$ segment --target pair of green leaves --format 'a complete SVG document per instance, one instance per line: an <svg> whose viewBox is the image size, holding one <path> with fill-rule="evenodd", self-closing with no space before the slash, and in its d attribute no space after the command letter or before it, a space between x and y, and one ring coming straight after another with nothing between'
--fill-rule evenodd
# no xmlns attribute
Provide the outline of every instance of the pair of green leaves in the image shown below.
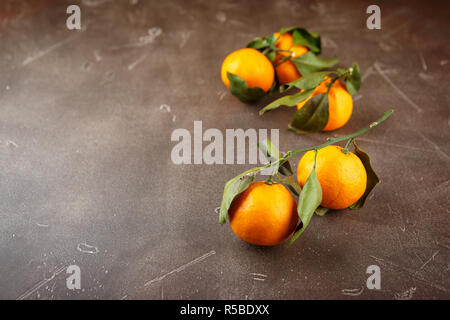
<svg viewBox="0 0 450 320"><path fill-rule="evenodd" d="M344 69L338 68L336 72L339 77L343 77L344 78L347 91L352 95L354 95L359 91L361 84L361 74L359 66L357 63L353 63L353 65L348 69Z"/></svg>

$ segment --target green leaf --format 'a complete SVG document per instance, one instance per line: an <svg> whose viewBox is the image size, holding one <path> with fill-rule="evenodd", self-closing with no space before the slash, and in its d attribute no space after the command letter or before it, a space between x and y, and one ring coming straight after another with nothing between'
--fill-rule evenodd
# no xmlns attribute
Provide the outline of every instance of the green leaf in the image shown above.
<svg viewBox="0 0 450 320"><path fill-rule="evenodd" d="M293 27L283 28L280 30L280 34L287 33L287 32L292 33L293 39L293 45L301 45L309 48L312 52L317 53L321 53L321 42L320 35L316 33L310 32L304 28L298 27Z"/></svg>
<svg viewBox="0 0 450 320"><path fill-rule="evenodd" d="M354 149L354 153L359 157L365 168L367 175L367 180L366 189L362 197L348 208L352 209L359 209L363 207L365 202L376 185L381 181L373 169L371 163L369 155L357 146L355 141L353 141Z"/></svg>
<svg viewBox="0 0 450 320"><path fill-rule="evenodd" d="M359 90L361 85L361 75L360 70L358 64L354 63L351 68L351 73L349 77L348 76L345 83L346 85L347 91L352 95L356 94Z"/></svg>
<svg viewBox="0 0 450 320"><path fill-rule="evenodd" d="M315 213L320 216L322 216L326 214L329 210L330 209L320 206L315 210Z"/></svg>
<svg viewBox="0 0 450 320"><path fill-rule="evenodd" d="M285 178L278 177L279 182L282 184L290 190L298 197L299 197L301 192L301 188L297 181L291 176L287 176L289 177L283 177Z"/></svg>
<svg viewBox="0 0 450 320"><path fill-rule="evenodd" d="M269 36L264 38L257 38L253 40L247 44L247 48L253 48L259 50L261 50L271 46L275 44L276 40L274 35Z"/></svg>
<svg viewBox="0 0 450 320"><path fill-rule="evenodd" d="M314 88L321 84L324 80L324 78L329 74L333 72L329 71L324 71L322 72L316 72L308 74L292 82L288 83L288 88L286 89L290 89L291 87L295 87L301 89L306 90Z"/></svg>
<svg viewBox="0 0 450 320"><path fill-rule="evenodd" d="M271 164L275 162L282 157L282 155L276 146L271 143L270 139L265 139L265 140L259 143L258 142L258 147ZM289 162L289 161L286 160L281 163L279 163L278 172L283 175L287 176L291 176L293 173L292 168Z"/></svg>
<svg viewBox="0 0 450 320"><path fill-rule="evenodd" d="M259 111L259 114L262 115L267 112L276 109L281 106L286 106L290 107L295 106L302 101L310 97L314 90L315 89L312 89L308 90L302 91L292 95L287 95L280 98L276 100L269 104Z"/></svg>
<svg viewBox="0 0 450 320"><path fill-rule="evenodd" d="M292 121L289 125L288 129L296 133L307 133L318 132L323 129L326 125L328 121L329 114L328 97L328 93L323 93L318 95L317 95L308 100L302 108L296 112Z"/></svg>
<svg viewBox="0 0 450 320"><path fill-rule="evenodd" d="M289 245L291 245L304 231L308 225L316 209L318 208L322 201L322 190L319 182L315 172L315 163L314 167L303 188L300 195L297 210L300 219L302 223L301 228L294 233L290 240ZM317 150L316 153L317 156Z"/></svg>
<svg viewBox="0 0 450 320"><path fill-rule="evenodd" d="M269 51L266 55L269 60L273 63L275 62L276 58L277 54L276 56L276 51Z"/></svg>
<svg viewBox="0 0 450 320"><path fill-rule="evenodd" d="M230 90L232 94L239 98L242 102L246 103L250 103L255 101L266 95L266 92L262 89L258 87L253 88L249 88L247 84L243 79L236 75L227 72L228 79L230 80Z"/></svg>
<svg viewBox="0 0 450 320"><path fill-rule="evenodd" d="M314 54L314 53L310 51L302 55L291 60L295 65L302 76L325 69L330 68L337 64L340 60L337 58L322 58Z"/></svg>
<svg viewBox="0 0 450 320"><path fill-rule="evenodd" d="M250 184L254 179L256 173L264 168L262 167L258 167L249 170L235 177L228 181L225 185L223 194L220 208L219 221L220 224L224 224L226 221L228 215L228 211L234 198L241 193L247 189Z"/></svg>

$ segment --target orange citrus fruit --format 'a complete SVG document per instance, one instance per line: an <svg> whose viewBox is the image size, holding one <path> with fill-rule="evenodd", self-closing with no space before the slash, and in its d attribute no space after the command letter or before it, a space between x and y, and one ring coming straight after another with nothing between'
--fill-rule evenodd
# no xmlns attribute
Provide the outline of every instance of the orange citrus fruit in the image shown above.
<svg viewBox="0 0 450 320"><path fill-rule="evenodd" d="M276 71L280 84L286 84L299 79L301 75L294 63L290 61L286 61L276 66ZM276 63L281 63L283 56L287 56L291 55L292 59L308 52L307 48L303 46L292 46L289 50L293 53L286 52L284 51L280 52L276 59Z"/></svg>
<svg viewBox="0 0 450 320"><path fill-rule="evenodd" d="M331 131L340 128L346 124L350 118L352 114L353 108L353 102L351 94L347 90L340 80L336 80L332 86L329 91L329 117L328 121L326 125L321 131ZM325 84L330 83L331 79L328 78L320 84L314 91L311 97L315 96L319 94L327 92L328 88ZM297 109L300 110L306 103L310 98L309 98L297 104Z"/></svg>
<svg viewBox="0 0 450 320"><path fill-rule="evenodd" d="M234 199L229 210L229 218L231 227L234 233L241 239L249 243L257 245L268 246L276 245L287 239L294 231L297 225L298 217L296 206L296 202L293 197L283 185L276 183L270 185L260 180L260 182L252 182L248 188Z"/></svg>
<svg viewBox="0 0 450 320"><path fill-rule="evenodd" d="M351 152L345 154L339 146L332 145L321 149L318 151L316 167L316 174L322 189L322 206L331 209L343 209L349 207L362 197L365 191L367 180L367 174L364 166L358 156ZM313 168L315 155L315 151L309 151L300 159L297 170L297 177L299 184L303 187Z"/></svg>
<svg viewBox="0 0 450 320"><path fill-rule="evenodd" d="M308 50L305 46L293 45L293 36L289 33L284 33L280 35L277 31L274 35L277 40L275 46L280 49L284 50L288 50L292 52L284 51L280 51L277 56L276 60L276 64L280 63L284 57L291 55L292 59L308 52ZM286 61L276 67L276 72L280 83L285 84L296 80L301 77L301 75L294 64L290 61Z"/></svg>
<svg viewBox="0 0 450 320"><path fill-rule="evenodd" d="M291 34L289 33L284 33L280 35L280 33L278 32L274 33L274 34L276 41L276 42L275 46L280 49L287 50L289 50L293 45L293 38Z"/></svg>
<svg viewBox="0 0 450 320"><path fill-rule="evenodd" d="M227 72L238 76L246 82L249 88L253 88L258 87L267 92L271 89L274 81L274 69L272 64L268 58L256 49L250 48L243 48L235 51L229 54L222 63L221 73L221 77L224 84L229 88L230 84L227 74Z"/></svg>

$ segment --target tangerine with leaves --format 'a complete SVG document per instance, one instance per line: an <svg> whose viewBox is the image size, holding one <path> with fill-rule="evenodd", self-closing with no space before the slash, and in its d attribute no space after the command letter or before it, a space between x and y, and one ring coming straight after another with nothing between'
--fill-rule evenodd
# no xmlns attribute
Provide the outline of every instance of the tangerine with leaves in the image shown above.
<svg viewBox="0 0 450 320"><path fill-rule="evenodd" d="M263 181L252 182L246 190L235 198L232 203L228 212L230 224L233 231L240 239L252 244L264 246L271 246L276 245L282 242L292 235L298 223L297 206L296 202L293 197L283 185L276 183L269 184Z"/></svg>
<svg viewBox="0 0 450 320"><path fill-rule="evenodd" d="M277 32L274 35L277 40L275 46L279 49L278 54L275 60L275 67L278 79L281 84L286 84L296 80L302 76L293 62L288 60L301 56L309 51L306 47L298 45L293 45L293 36L289 33L285 33L281 34ZM286 58L290 57L290 59Z"/></svg>
<svg viewBox="0 0 450 320"><path fill-rule="evenodd" d="M322 190L322 206L333 210L344 209L352 205L362 197L366 189L367 181L367 174L364 166L359 157L353 153L335 145L330 145L318 151L315 171ZM297 172L298 183L303 187L313 168L315 156L315 151L307 151L299 161Z"/></svg>
<svg viewBox="0 0 450 320"><path fill-rule="evenodd" d="M327 87L332 82L331 78L327 77L314 91L312 95L307 99L297 104L297 109L300 110L306 103L310 98L319 94L324 93L328 91L329 107L329 114L328 121L326 125L321 131L331 131L340 128L346 124L350 118L352 114L353 108L353 102L351 94L347 90L344 84L339 80L333 82L330 88Z"/></svg>
<svg viewBox="0 0 450 320"><path fill-rule="evenodd" d="M222 63L221 72L221 77L224 84L229 88L230 86L230 81L227 74L228 72L239 77L246 83L249 88L260 88L266 92L267 92L272 88L274 81L274 76L275 74L273 66L269 59L259 51L252 48L244 48L235 51L229 54Z"/></svg>

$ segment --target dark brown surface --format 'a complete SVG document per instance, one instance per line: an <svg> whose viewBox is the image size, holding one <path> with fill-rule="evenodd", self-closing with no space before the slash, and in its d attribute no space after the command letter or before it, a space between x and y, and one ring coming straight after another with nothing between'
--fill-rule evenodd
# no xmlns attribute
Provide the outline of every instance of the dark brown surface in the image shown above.
<svg viewBox="0 0 450 320"><path fill-rule="evenodd" d="M368 30L365 26L367 1L117 1L81 0L83 31L68 31L65 26L66 8L72 1L1 1L0 9L0 298L53 299L77 298L140 299L277 299L354 298L345 290L365 288L355 298L449 298L449 202L450 160L449 127L450 7L448 1L381 1L382 30ZM244 46L248 40L289 25L301 25L322 35L325 56L338 55L342 68L358 61L365 81L355 100L355 112L347 125L333 135L349 134L377 118L387 109L395 108L393 117L360 139L360 146L371 154L374 166L382 181L363 210L335 212L313 219L308 229L293 247L260 248L248 245L234 236L228 225L220 227L215 209L219 205L224 182L251 166L237 165L172 165L170 133L178 127L193 131L193 120L203 120L203 128L280 128L280 142L282 151L322 143L330 134L298 136L284 129L293 111L284 109L259 117L258 106L245 106L227 92L219 77L220 63L227 53ZM82 290L73 292L66 289L64 265L79 264L82 275ZM366 267L374 264L381 267L381 291L366 289ZM140 42L152 27L163 31L153 42ZM99 249L90 254L77 250L84 243ZM254 279L253 273L264 274L263 281ZM171 107L170 113L159 107L165 103Z"/></svg>

